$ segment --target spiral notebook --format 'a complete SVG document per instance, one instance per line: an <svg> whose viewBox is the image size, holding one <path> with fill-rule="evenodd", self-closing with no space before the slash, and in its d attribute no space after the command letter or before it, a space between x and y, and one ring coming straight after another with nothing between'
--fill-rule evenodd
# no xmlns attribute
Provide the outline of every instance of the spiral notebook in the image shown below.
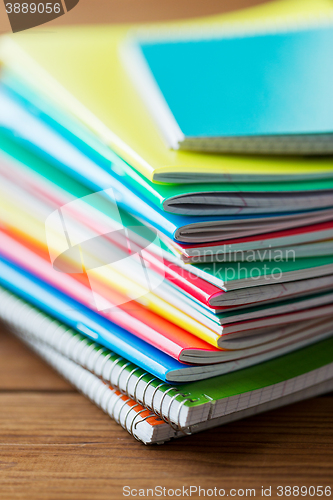
<svg viewBox="0 0 333 500"><path fill-rule="evenodd" d="M331 391L333 387L333 380L331 379L267 402L252 406L244 410L237 410L224 416L210 419L187 428L181 428L169 423L121 392L113 388L87 370L47 346L34 341L20 333L13 332L73 385L126 430L136 439L145 444L161 444L172 438L178 438L221 425L225 425L231 422L252 416L256 414L319 395Z"/></svg>
<svg viewBox="0 0 333 500"><path fill-rule="evenodd" d="M92 373L45 345L35 342L23 335L16 334L21 339L81 392L85 395L113 419L138 440L146 444L160 444L176 436L175 430L162 419L145 407L137 403L126 395L103 381Z"/></svg>
<svg viewBox="0 0 333 500"><path fill-rule="evenodd" d="M238 372L217 377L201 382L171 386L118 355L31 306L1 287L0 292L0 316L18 335L22 337L75 385L96 402L101 401L101 393L108 390L98 380L102 379L120 392L115 395L115 402L121 399L120 394L128 395L128 402L132 400L153 412L171 425L178 432L168 432L162 428L153 432L152 440L159 441L182 435L178 431L187 433L223 423L223 418L232 419L241 418L245 412L264 409L266 405L283 404L283 398L288 397L290 402L295 401L302 392L321 387L327 383L332 388L333 368L333 339L329 338L306 348L271 361ZM123 426L130 430L136 413L144 408L133 407L133 413L129 419L130 407L125 411L126 400L123 398L118 412L111 412L117 420L122 420ZM82 366L84 370L76 370L75 366ZM146 420L150 418L150 414L145 414ZM142 441L147 442L146 436Z"/></svg>

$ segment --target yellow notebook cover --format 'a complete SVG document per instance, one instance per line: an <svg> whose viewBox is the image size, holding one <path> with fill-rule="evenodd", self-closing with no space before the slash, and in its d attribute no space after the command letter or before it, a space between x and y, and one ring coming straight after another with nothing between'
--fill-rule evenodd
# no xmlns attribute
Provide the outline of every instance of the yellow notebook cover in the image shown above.
<svg viewBox="0 0 333 500"><path fill-rule="evenodd" d="M152 118L127 75L121 60L120 49L135 25L53 28L52 32L41 30L37 37L25 32L4 36L1 43L0 60L25 81L83 122L124 159L152 182L167 182L238 181L253 182L267 180L286 180L288 175L305 174L321 171L333 171L333 160L304 159L214 155L170 150L165 144ZM181 32L221 29L253 29L257 26L278 24L322 21L333 15L333 4L328 0L280 0L245 10L193 20L153 24L149 25L149 29Z"/></svg>

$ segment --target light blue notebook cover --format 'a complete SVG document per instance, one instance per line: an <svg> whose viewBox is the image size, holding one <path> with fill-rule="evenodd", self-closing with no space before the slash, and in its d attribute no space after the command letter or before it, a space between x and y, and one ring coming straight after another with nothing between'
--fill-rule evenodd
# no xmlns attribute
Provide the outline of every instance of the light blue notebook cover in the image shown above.
<svg viewBox="0 0 333 500"><path fill-rule="evenodd" d="M333 130L333 60L332 56L333 42L333 26L283 32L228 36L223 38L223 34L213 37L208 34L206 38L186 40L151 40L138 42L136 53L139 60L142 56L166 103L185 138L203 138L269 136L315 134L330 134ZM145 71L146 82L149 74Z"/></svg>

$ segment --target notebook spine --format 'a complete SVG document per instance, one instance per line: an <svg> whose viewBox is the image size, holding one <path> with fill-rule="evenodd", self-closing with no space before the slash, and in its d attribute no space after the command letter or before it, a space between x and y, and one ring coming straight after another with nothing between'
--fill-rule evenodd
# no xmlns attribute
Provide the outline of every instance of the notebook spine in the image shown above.
<svg viewBox="0 0 333 500"><path fill-rule="evenodd" d="M120 425L138 440L144 442L138 432L138 425L149 419L157 419L156 415L140 405L135 403L130 397L124 397L123 393L107 384L86 369L70 360L53 349L45 345L32 342L19 333L18 336L23 339L26 343L44 359L65 378L83 394L86 396ZM124 413L126 407L128 410Z"/></svg>
<svg viewBox="0 0 333 500"><path fill-rule="evenodd" d="M10 327L14 332L29 338L30 337L51 347L64 356L106 382L141 405L147 408L165 421L170 424L173 429L187 433L187 429L180 425L181 411L186 402L194 401L187 397L176 388L160 380L108 349L98 344L47 315L6 290L0 287L0 316ZM146 383L140 394L138 389L143 378ZM156 401L158 393L160 397L159 403ZM148 393L152 388L152 392L148 398ZM125 379L124 375L125 371L127 375ZM130 395L130 386L132 390Z"/></svg>

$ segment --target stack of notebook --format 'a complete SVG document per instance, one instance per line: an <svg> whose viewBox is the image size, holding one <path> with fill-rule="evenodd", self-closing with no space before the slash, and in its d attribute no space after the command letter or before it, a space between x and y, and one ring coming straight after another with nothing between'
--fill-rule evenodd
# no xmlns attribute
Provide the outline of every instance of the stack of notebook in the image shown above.
<svg viewBox="0 0 333 500"><path fill-rule="evenodd" d="M333 96L331 86L333 71L329 48L333 41L333 8L324 1L304 2L276 2L223 17L140 28L131 26L67 28L33 37L24 34L2 37L0 51L0 316L18 336L135 437L145 443L159 443L309 397L333 389L333 158Z"/></svg>

